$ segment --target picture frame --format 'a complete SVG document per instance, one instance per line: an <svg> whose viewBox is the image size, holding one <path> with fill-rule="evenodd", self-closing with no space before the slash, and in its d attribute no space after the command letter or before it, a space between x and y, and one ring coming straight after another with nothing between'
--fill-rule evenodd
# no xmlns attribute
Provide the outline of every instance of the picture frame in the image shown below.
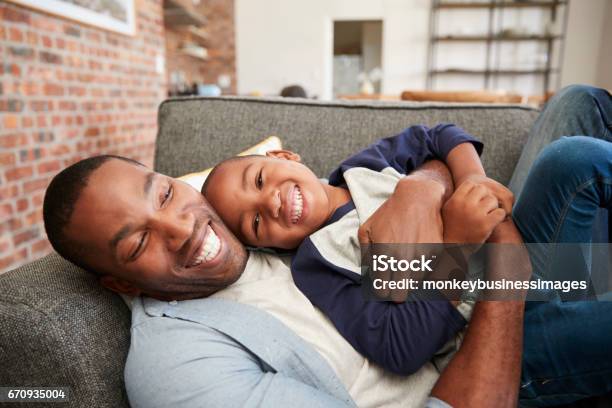
<svg viewBox="0 0 612 408"><path fill-rule="evenodd" d="M61 17L66 19L126 35L135 36L135 9L134 0L106 0L102 2L94 0L7 0L13 3Z"/></svg>

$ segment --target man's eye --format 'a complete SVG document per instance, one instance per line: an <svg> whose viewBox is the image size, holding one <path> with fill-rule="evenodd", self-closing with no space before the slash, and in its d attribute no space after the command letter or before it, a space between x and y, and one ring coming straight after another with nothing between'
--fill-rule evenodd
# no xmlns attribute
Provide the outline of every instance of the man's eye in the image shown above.
<svg viewBox="0 0 612 408"><path fill-rule="evenodd" d="M256 214L253 221L253 228L256 238L258 235L258 227L260 222L260 218L259 214Z"/></svg>
<svg viewBox="0 0 612 408"><path fill-rule="evenodd" d="M145 232L141 235L141 239L140 239L136 249L134 250L130 256L130 260L134 260L139 253L144 244L145 239L147 235L147 232Z"/></svg>
<svg viewBox="0 0 612 408"><path fill-rule="evenodd" d="M173 186L171 185L170 184L166 192L163 194L162 199L161 205L163 206L169 199L172 195L173 191Z"/></svg>
<svg viewBox="0 0 612 408"><path fill-rule="evenodd" d="M261 189L263 185L262 170L260 170L257 176L256 183L257 188L260 189Z"/></svg>

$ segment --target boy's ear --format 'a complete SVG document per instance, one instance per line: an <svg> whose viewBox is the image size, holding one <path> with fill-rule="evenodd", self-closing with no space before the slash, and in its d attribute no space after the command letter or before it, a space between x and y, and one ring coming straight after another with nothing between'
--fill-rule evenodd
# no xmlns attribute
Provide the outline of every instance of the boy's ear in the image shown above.
<svg viewBox="0 0 612 408"><path fill-rule="evenodd" d="M141 295L141 290L135 287L135 286L128 282L119 278L109 275L105 275L100 278L100 283L105 287L115 292L135 297Z"/></svg>
<svg viewBox="0 0 612 408"><path fill-rule="evenodd" d="M300 155L294 152L287 150L271 150L266 152L266 156L280 159L289 160L297 162L301 162L301 158Z"/></svg>

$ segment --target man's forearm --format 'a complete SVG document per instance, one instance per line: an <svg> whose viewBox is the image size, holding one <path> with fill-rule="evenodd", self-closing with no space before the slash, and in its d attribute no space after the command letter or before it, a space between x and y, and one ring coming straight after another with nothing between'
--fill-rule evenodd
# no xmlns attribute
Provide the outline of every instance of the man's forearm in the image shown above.
<svg viewBox="0 0 612 408"><path fill-rule="evenodd" d="M524 308L523 300L510 300L506 301L482 301L477 303L463 343L461 347L442 374L432 392L433 396L457 407L494 406L499 407L515 407L517 403L521 366ZM499 279L506 277L513 279L528 279L531 273L531 267L528 255L522 246L522 240L512 221L507 221L499 225L489 242L499 245L492 249L488 265L490 278ZM514 299L520 299L525 293L514 293Z"/></svg>
<svg viewBox="0 0 612 408"><path fill-rule="evenodd" d="M456 408L465 407L516 407L520 377L523 325L524 302L519 301L484 301L476 304L463 344L442 374L432 392L432 396L442 400Z"/></svg>

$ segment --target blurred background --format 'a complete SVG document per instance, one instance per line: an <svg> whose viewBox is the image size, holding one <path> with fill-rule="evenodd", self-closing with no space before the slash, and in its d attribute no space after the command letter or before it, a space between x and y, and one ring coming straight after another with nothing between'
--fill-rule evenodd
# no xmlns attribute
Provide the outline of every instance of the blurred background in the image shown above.
<svg viewBox="0 0 612 408"><path fill-rule="evenodd" d="M158 104L168 97L242 95L304 97L322 99L366 99L508 103L525 103L538 107L565 84L582 83L612 89L612 25L612 0L155 0L0 0L0 241L0 273L42 256L51 250L44 233L41 208L46 186L57 171L82 158L101 153L122 154L152 166Z"/></svg>

